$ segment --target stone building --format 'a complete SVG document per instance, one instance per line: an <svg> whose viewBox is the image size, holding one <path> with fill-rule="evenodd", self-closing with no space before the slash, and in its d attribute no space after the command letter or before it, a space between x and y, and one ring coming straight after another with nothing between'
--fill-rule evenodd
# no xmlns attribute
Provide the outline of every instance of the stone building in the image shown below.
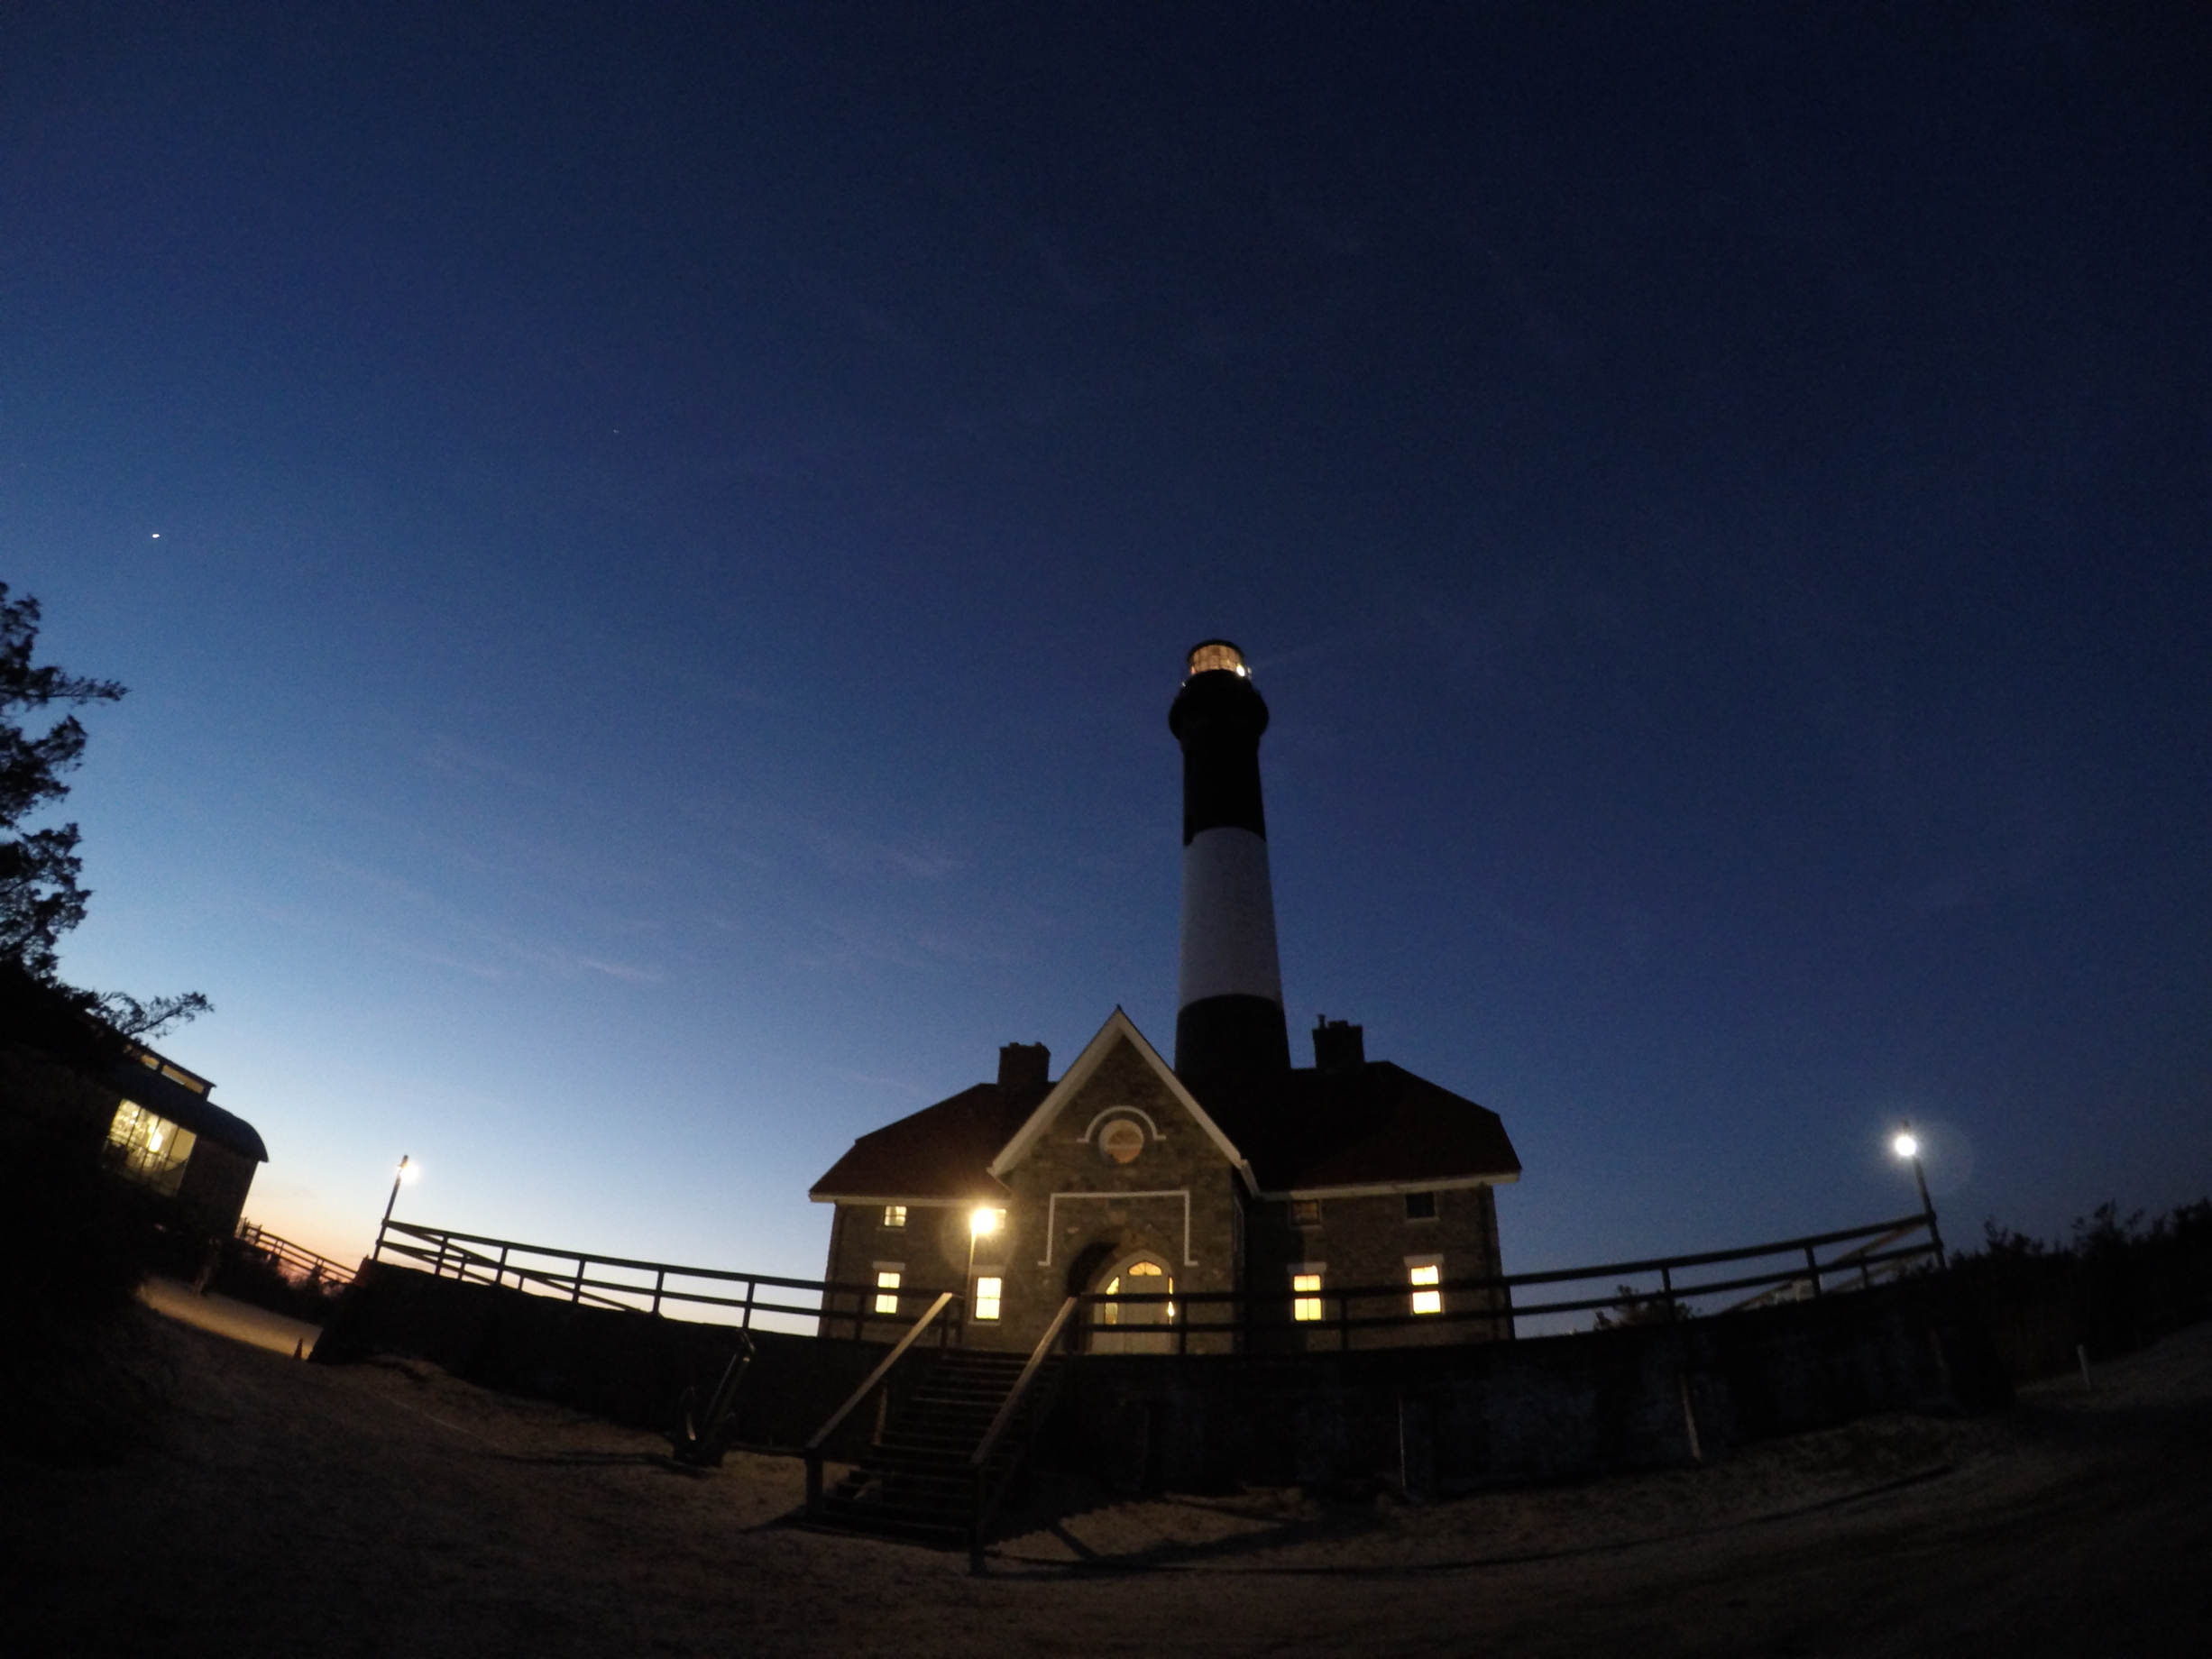
<svg viewBox="0 0 2212 1659"><path fill-rule="evenodd" d="M1492 1187L1519 1178L1520 1164L1496 1114L1388 1062L1366 1059L1361 1026L1324 1020L1314 1031L1314 1066L1292 1067L1283 1017L1256 753L1268 715L1234 646L1212 640L1197 648L1170 720L1185 753L1185 854L1181 990L1172 1067L1118 1007L1056 1082L1042 1044L1003 1047L996 1076L860 1139L812 1187L812 1199L835 1205L826 1278L872 1290L830 1298L823 1325L882 1334L917 1317L938 1290L965 1290L969 1344L1028 1350L1072 1293L1151 1297L1099 1305L1086 1339L1093 1351L1334 1349L1509 1337L1511 1324L1496 1292L1448 1287L1501 1272Z"/></svg>

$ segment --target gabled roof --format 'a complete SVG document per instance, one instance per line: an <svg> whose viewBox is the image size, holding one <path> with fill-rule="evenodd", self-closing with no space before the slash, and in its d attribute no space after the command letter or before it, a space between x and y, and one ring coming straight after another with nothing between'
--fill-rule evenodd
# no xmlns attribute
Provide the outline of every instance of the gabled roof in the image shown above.
<svg viewBox="0 0 2212 1659"><path fill-rule="evenodd" d="M809 1192L815 1202L868 1200L958 1202L1004 1199L1008 1189L988 1171L991 1161L1051 1090L1048 1084L1007 1086L982 1083L859 1138Z"/></svg>
<svg viewBox="0 0 2212 1659"><path fill-rule="evenodd" d="M1518 1180L1522 1167L1497 1114L1386 1061L1325 1071L1308 1069L1183 1082L1118 1008L1057 1084L1006 1086L983 1083L861 1138L811 1190L814 1201L989 1202L1008 1196L1004 1179L1118 1041L1126 1039L1152 1066L1253 1190L1277 1197L1480 1185Z"/></svg>
<svg viewBox="0 0 2212 1659"><path fill-rule="evenodd" d="M1519 1161L1498 1114L1389 1062L1371 1062L1353 1068L1208 1078L1191 1085L1216 1123L1245 1151L1261 1191L1274 1196L1317 1196L1328 1192L1413 1189L1515 1181L1521 1171Z"/></svg>
<svg viewBox="0 0 2212 1659"><path fill-rule="evenodd" d="M1118 1005L1099 1031L989 1165L993 1178L1002 1178L1019 1162L1119 1041L1128 1041L1225 1158L1253 1185L1253 1175L1242 1152Z"/></svg>

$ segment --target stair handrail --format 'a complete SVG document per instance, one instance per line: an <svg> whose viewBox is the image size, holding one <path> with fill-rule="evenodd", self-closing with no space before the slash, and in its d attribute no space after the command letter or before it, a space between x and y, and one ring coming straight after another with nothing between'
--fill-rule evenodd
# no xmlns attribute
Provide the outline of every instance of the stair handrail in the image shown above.
<svg viewBox="0 0 2212 1659"><path fill-rule="evenodd" d="M837 1411L809 1441L803 1450L807 1466L807 1508L810 1515L819 1514L821 1505L821 1475L824 1444L849 1416L870 1396L929 1326L956 1299L965 1299L961 1292L943 1291Z"/></svg>
<svg viewBox="0 0 2212 1659"><path fill-rule="evenodd" d="M1079 1305L1080 1297L1069 1296L1038 1343L969 1460L975 1493L970 1538L971 1563L979 1566L986 1528L1001 1493L986 1493L988 1464L1001 1439L1011 1425L1035 1379Z"/></svg>

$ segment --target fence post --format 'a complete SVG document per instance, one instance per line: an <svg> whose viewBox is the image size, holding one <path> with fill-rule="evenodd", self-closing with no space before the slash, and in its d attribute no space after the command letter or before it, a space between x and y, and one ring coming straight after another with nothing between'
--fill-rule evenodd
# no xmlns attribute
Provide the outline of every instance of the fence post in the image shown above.
<svg viewBox="0 0 2212 1659"><path fill-rule="evenodd" d="M577 1268L572 1289L572 1303L580 1302L581 1293L589 1259L579 1255Z"/></svg>
<svg viewBox="0 0 2212 1659"><path fill-rule="evenodd" d="M1663 1263L1661 1270L1664 1303L1668 1321L1673 1322L1677 1316L1677 1307L1671 1279L1671 1269Z"/></svg>
<svg viewBox="0 0 2212 1659"><path fill-rule="evenodd" d="M509 1256L509 1251L511 1246L503 1243L495 1270L495 1288L503 1288L503 1277Z"/></svg>
<svg viewBox="0 0 2212 1659"><path fill-rule="evenodd" d="M1817 1298L1824 1294L1822 1278L1822 1269L1818 1262L1814 1245L1806 1245L1804 1251L1808 1269L1813 1295Z"/></svg>
<svg viewBox="0 0 2212 1659"><path fill-rule="evenodd" d="M665 1268L656 1269L655 1291L653 1295L651 1312L656 1316L659 1315L665 1279Z"/></svg>
<svg viewBox="0 0 2212 1659"><path fill-rule="evenodd" d="M748 1279L740 1329L748 1333L754 1308L753 1305L757 1290L757 1282Z"/></svg>

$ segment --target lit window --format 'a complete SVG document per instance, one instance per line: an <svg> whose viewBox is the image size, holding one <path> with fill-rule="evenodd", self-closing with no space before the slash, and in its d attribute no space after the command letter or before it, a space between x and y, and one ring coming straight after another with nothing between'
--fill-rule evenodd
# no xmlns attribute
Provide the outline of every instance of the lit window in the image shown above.
<svg viewBox="0 0 2212 1659"><path fill-rule="evenodd" d="M1293 1319L1299 1322L1319 1321L1323 1316L1323 1303L1319 1294L1323 1282L1323 1271L1318 1266L1293 1270L1292 1274L1293 1303Z"/></svg>
<svg viewBox="0 0 2212 1659"><path fill-rule="evenodd" d="M903 1269L898 1263L886 1266L879 1265L876 1272L877 1295L874 1300L874 1312L879 1315L895 1315L899 1310L899 1297L897 1293L901 1284Z"/></svg>
<svg viewBox="0 0 2212 1659"><path fill-rule="evenodd" d="M1409 1263L1409 1279L1411 1288L1411 1312L1417 1315L1440 1314L1442 1310L1440 1282L1440 1261Z"/></svg>
<svg viewBox="0 0 2212 1659"><path fill-rule="evenodd" d="M1436 1215L1436 1195L1433 1192L1415 1192L1405 1194L1405 1214L1409 1221L1434 1220Z"/></svg>
<svg viewBox="0 0 2212 1659"><path fill-rule="evenodd" d="M1321 1223L1321 1202L1317 1199L1293 1200L1290 1204L1290 1220L1295 1226L1318 1226Z"/></svg>
<svg viewBox="0 0 2212 1659"><path fill-rule="evenodd" d="M1173 1280L1162 1266L1140 1259L1106 1286L1106 1296L1171 1294L1174 1289ZM1163 1303L1107 1303L1099 1308L1099 1322L1107 1324L1147 1324L1174 1322L1174 1304L1170 1301Z"/></svg>
<svg viewBox="0 0 2212 1659"><path fill-rule="evenodd" d="M887 1205L885 1209L882 1224L885 1228L903 1228L906 1225L907 1210L904 1205Z"/></svg>
<svg viewBox="0 0 2212 1659"><path fill-rule="evenodd" d="M1101 1151L1117 1164L1127 1164L1134 1160L1144 1150L1145 1137L1142 1126L1132 1119L1121 1118L1111 1122L1100 1132L1097 1143Z"/></svg>
<svg viewBox="0 0 2212 1659"><path fill-rule="evenodd" d="M177 1193L196 1143L195 1134L128 1100L120 1103L110 1128L109 1142L122 1150L123 1173L168 1196Z"/></svg>
<svg viewBox="0 0 2212 1659"><path fill-rule="evenodd" d="M976 1281L973 1303L974 1317L978 1320L997 1320L1000 1316L1002 1280L999 1277L978 1277Z"/></svg>

